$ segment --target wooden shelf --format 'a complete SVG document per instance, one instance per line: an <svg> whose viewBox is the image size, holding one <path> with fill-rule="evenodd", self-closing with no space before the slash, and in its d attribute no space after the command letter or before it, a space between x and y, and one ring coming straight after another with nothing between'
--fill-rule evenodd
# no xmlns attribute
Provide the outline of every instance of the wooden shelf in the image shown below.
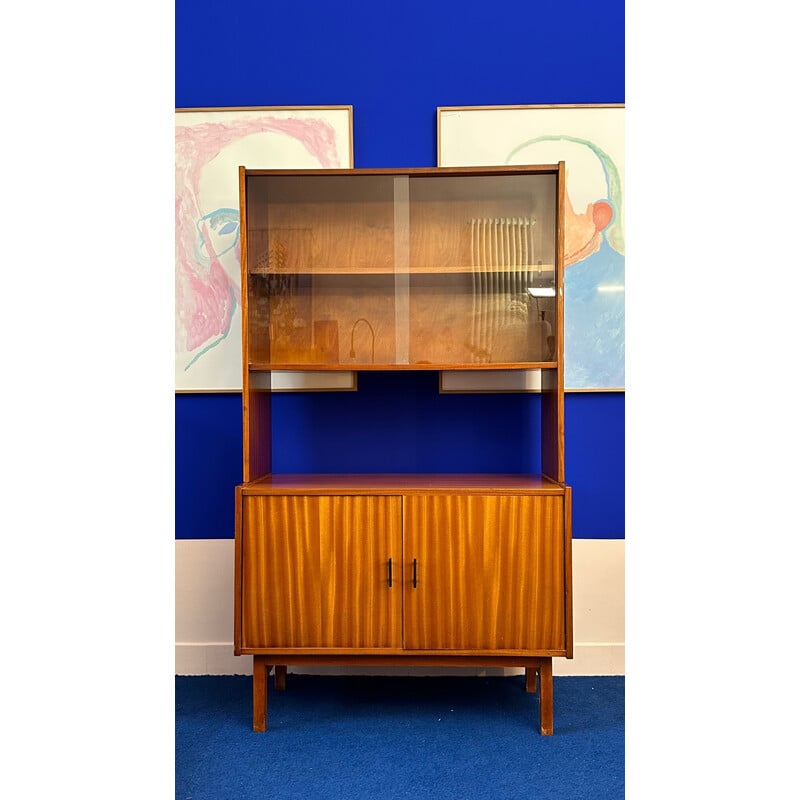
<svg viewBox="0 0 800 800"><path fill-rule="evenodd" d="M322 371L452 371L557 369L557 362L501 362L460 364L426 363L422 362L411 364L386 363L382 364L345 363L331 364L304 362L300 363L276 363L256 362L248 365L250 372L291 371L305 370Z"/></svg>
<svg viewBox="0 0 800 800"><path fill-rule="evenodd" d="M401 494L449 494L453 493L490 494L522 494L563 495L565 490L563 486L545 476L537 474L445 473L426 474L410 473L371 473L367 474L272 474L264 476L243 485L243 494L292 494L307 495L330 494L344 495Z"/></svg>
<svg viewBox="0 0 800 800"><path fill-rule="evenodd" d="M330 275L342 277L372 275L422 275L453 274L480 275L495 274L499 275L512 274L529 274L533 276L546 275L552 279L554 272L554 265L514 265L476 266L457 264L447 266L435 265L411 265L406 268L398 269L391 265L368 265L357 267L350 265L323 264L319 265L302 265L283 268L268 267L264 269L250 268L249 274L256 276L319 275Z"/></svg>

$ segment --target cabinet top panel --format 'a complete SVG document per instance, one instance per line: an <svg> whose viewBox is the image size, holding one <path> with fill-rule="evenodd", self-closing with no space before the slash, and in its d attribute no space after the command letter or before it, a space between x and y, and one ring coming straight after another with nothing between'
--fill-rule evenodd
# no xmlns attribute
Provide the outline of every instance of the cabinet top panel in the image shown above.
<svg viewBox="0 0 800 800"><path fill-rule="evenodd" d="M418 177L433 176L438 177L446 175L491 175L556 173L559 169L560 164L539 164L535 165L514 165L471 167L424 167L402 168L361 168L339 169L248 169L245 164L240 167L244 172L246 176L275 175L299 175L303 176L326 175L401 176L405 175Z"/></svg>
<svg viewBox="0 0 800 800"><path fill-rule="evenodd" d="M536 474L455 474L383 473L379 474L271 474L243 485L244 494L402 494L467 493L477 494L564 494L564 487L544 476Z"/></svg>

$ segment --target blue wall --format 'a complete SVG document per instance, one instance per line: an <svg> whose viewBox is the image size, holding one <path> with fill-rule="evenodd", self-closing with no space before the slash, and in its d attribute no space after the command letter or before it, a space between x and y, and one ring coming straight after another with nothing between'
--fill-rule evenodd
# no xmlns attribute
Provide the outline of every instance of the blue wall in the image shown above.
<svg viewBox="0 0 800 800"><path fill-rule="evenodd" d="M350 104L354 110L354 167L411 167L436 165L436 107L447 105L474 105L624 102L624 3L548 2L396 2L391 5L371 2L285 4L234 0L221 6L202 0L176 0L175 103L177 107ZM280 395L274 401L275 471L523 471L537 467L521 444L538 412L539 397L519 395L438 395L434 373L363 373L356 393ZM241 397L237 394L176 394L176 538L225 538L233 536L233 488L241 479ZM573 533L578 538L624 538L624 393L569 393L566 397L566 479L573 488Z"/></svg>

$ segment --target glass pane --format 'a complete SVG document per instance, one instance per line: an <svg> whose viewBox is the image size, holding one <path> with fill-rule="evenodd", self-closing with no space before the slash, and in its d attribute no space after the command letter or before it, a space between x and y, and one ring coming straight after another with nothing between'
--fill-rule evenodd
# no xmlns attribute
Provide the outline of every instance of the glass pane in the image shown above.
<svg viewBox="0 0 800 800"><path fill-rule="evenodd" d="M410 180L410 238L412 363L486 364L553 361L555 357L555 278L556 180L553 174L531 175L417 177Z"/></svg>
<svg viewBox="0 0 800 800"><path fill-rule="evenodd" d="M395 358L394 265L394 179L390 176L321 176L251 176L248 180L248 267L251 297L257 297L257 313L250 309L250 364L273 365L343 365L392 364Z"/></svg>
<svg viewBox="0 0 800 800"><path fill-rule="evenodd" d="M552 362L555 358L556 175L550 174L474 176L349 175L250 175L247 179L248 348L250 365L257 368L323 365L332 368L405 365L425 367Z"/></svg>

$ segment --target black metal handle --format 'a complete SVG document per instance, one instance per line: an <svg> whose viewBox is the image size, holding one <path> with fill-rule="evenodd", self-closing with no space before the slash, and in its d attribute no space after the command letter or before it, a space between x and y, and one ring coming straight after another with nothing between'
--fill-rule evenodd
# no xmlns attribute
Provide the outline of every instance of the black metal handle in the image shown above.
<svg viewBox="0 0 800 800"><path fill-rule="evenodd" d="M392 559L391 556L388 560L388 588L391 588L393 583L392 564Z"/></svg>
<svg viewBox="0 0 800 800"><path fill-rule="evenodd" d="M415 557L412 561L412 588L417 588L417 560Z"/></svg>

